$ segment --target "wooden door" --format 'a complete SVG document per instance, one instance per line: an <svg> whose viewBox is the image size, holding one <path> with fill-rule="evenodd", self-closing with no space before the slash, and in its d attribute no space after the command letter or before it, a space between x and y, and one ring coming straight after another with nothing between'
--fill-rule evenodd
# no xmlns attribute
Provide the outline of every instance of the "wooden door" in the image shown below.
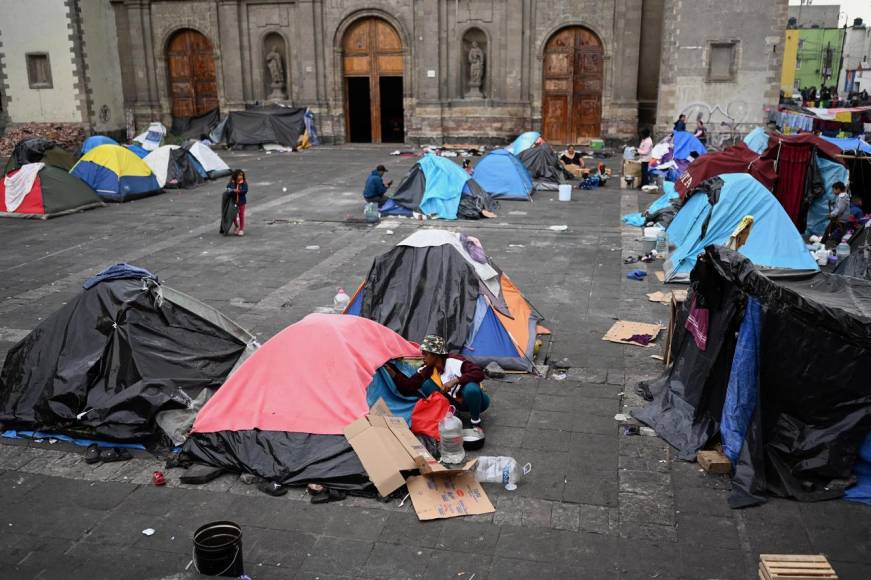
<svg viewBox="0 0 871 580"><path fill-rule="evenodd" d="M167 47L167 57L172 113L176 117L193 117L201 115L218 107L215 55L210 42L205 36L194 30L187 29L177 32L170 40Z"/></svg>
<svg viewBox="0 0 871 580"><path fill-rule="evenodd" d="M601 109L603 77L603 48L596 35L583 27L570 27L557 32L547 43L544 54L543 73L542 132L545 140L563 145L601 136Z"/></svg>
<svg viewBox="0 0 871 580"><path fill-rule="evenodd" d="M374 17L360 19L352 24L345 33L343 39L343 70L345 78L345 105L346 135L351 135L351 126L355 121L352 115L352 109L356 109L350 102L356 97L349 88L353 85L346 80L352 77L368 77L369 83L368 97L370 105L369 109L371 133L371 143L382 143L382 118L381 77L403 77L404 68L403 47L399 34L389 23L382 19Z"/></svg>

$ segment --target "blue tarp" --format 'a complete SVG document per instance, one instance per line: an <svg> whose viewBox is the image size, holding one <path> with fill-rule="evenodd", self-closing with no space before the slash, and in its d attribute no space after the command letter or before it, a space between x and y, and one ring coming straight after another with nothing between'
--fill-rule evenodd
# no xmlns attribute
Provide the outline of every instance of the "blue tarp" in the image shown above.
<svg viewBox="0 0 871 580"><path fill-rule="evenodd" d="M0 433L0 437L15 439L54 439L84 447L94 444L102 448L110 448L145 449L144 445L136 443L131 443L109 442L83 438L75 438L65 434L49 432L35 431L11 430L7 430Z"/></svg>
<svg viewBox="0 0 871 580"><path fill-rule="evenodd" d="M678 244L677 237L672 241L672 230L679 217L691 206L690 223L687 235L674 251L666 263L666 279L687 278L695 264L697 255L708 245L721 245L727 242L732 232L744 216L751 215L756 218L747 241L739 252L760 267L817 271L819 267L806 248L804 241L787 214L776 198L750 174L725 174L720 176L724 183L720 191L717 203L712 207L704 193L695 193L678 213L669 230L669 241ZM693 200L701 196L704 205L700 209ZM702 228L706 223L706 231L702 236ZM687 227L682 221L681 227Z"/></svg>
<svg viewBox="0 0 871 580"><path fill-rule="evenodd" d="M685 131L673 131L673 158L676 160L686 160L691 159L690 153L694 151L701 156L707 153L706 147L692 133Z"/></svg>
<svg viewBox="0 0 871 580"><path fill-rule="evenodd" d="M838 147L843 151L860 151L871 155L871 144L868 143L857 138L836 138L823 136L822 138Z"/></svg>
<svg viewBox="0 0 871 580"><path fill-rule="evenodd" d="M761 338L761 325L762 307L755 297L748 296L743 318L737 339L720 425L720 430L724 453L735 466L737 462L754 413L758 403L759 383L759 362Z"/></svg>
<svg viewBox="0 0 871 580"><path fill-rule="evenodd" d="M410 429L412 412L419 398L415 396L410 397L400 394L392 379L383 366L375 374L372 381L367 389L367 403L370 407L376 403L379 398L383 399L393 415L404 418ZM408 376L412 375L416 370L409 365L401 361L393 361L398 369Z"/></svg>
<svg viewBox="0 0 871 580"><path fill-rule="evenodd" d="M743 140L744 144L752 151L758 154L762 154L767 149L769 141L769 137L762 127L757 127L750 132Z"/></svg>
<svg viewBox="0 0 871 580"><path fill-rule="evenodd" d="M98 146L107 144L118 145L118 144L115 140L103 135L96 135L86 138L81 147L81 156Z"/></svg>
<svg viewBox="0 0 871 580"><path fill-rule="evenodd" d="M841 164L817 155L817 163L824 186L824 193L813 201L808 210L806 234L823 235L829 223L830 202L834 202L835 196L831 187L837 182L849 183L849 171Z"/></svg>
<svg viewBox="0 0 871 580"><path fill-rule="evenodd" d="M448 159L431 154L426 154L418 163L426 178L426 187L420 203L420 211L427 215L435 214L442 219L455 220L461 197L467 181L471 178L460 166Z"/></svg>
<svg viewBox="0 0 871 580"><path fill-rule="evenodd" d="M852 501L864 503L871 505L871 432L869 432L859 450L857 461L854 467L854 473L857 477L857 481L856 485L846 490L845 499Z"/></svg>
<svg viewBox="0 0 871 580"><path fill-rule="evenodd" d="M514 199L529 200L533 185L532 180L526 168L519 159L506 149L497 149L481 159L475 167L475 179L479 185L495 199Z"/></svg>
<svg viewBox="0 0 871 580"><path fill-rule="evenodd" d="M674 200L679 198L679 194L675 190L674 183L668 181L664 183L664 193L651 204L644 212L648 214L652 214L665 208ZM645 222L644 215L640 211L622 216L623 222L629 225L638 227L642 227Z"/></svg>
<svg viewBox="0 0 871 580"><path fill-rule="evenodd" d="M89 289L101 282L109 280L150 278L156 280L158 279L154 274L145 269L125 263L118 263L105 269L99 273L87 279L83 285L83 289Z"/></svg>
<svg viewBox="0 0 871 580"><path fill-rule="evenodd" d="M540 137L540 133L532 131L523 133L516 138L507 148L513 155L518 155L527 149L531 148Z"/></svg>

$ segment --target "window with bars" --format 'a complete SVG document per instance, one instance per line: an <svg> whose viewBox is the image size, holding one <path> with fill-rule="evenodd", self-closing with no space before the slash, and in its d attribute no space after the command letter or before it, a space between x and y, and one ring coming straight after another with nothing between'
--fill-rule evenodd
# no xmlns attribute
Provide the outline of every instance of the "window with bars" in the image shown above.
<svg viewBox="0 0 871 580"><path fill-rule="evenodd" d="M48 53L26 53L26 59L28 79L30 88L37 89L52 88L52 78L49 57Z"/></svg>

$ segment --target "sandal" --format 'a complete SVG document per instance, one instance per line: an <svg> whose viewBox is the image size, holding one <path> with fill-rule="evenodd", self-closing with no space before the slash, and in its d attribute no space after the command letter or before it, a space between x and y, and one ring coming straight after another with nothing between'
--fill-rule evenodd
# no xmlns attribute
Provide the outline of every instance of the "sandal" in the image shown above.
<svg viewBox="0 0 871 580"><path fill-rule="evenodd" d="M100 449L96 443L88 446L85 453L85 462L88 464L95 464L101 462L100 453Z"/></svg>
<svg viewBox="0 0 871 580"><path fill-rule="evenodd" d="M132 456L128 450L124 448L107 448L100 451L99 456L100 461L107 463L125 461L132 459Z"/></svg>
<svg viewBox="0 0 871 580"><path fill-rule="evenodd" d="M274 497L282 496L286 494L288 490L286 486L282 486L281 484L265 480L258 483L257 486L258 489L263 492Z"/></svg>
<svg viewBox="0 0 871 580"><path fill-rule="evenodd" d="M340 501L346 499L346 494L344 491L327 488L321 492L312 495L310 502L313 504L318 504L327 503L335 501Z"/></svg>

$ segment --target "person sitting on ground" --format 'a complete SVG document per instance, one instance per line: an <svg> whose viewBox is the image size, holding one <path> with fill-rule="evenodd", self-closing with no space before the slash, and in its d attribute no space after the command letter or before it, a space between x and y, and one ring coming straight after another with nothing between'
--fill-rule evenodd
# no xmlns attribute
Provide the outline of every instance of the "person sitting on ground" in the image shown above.
<svg viewBox="0 0 871 580"><path fill-rule="evenodd" d="M465 159L462 164L462 168L468 175L472 176L474 171L472 167L471 161L470 159Z"/></svg>
<svg viewBox="0 0 871 580"><path fill-rule="evenodd" d="M386 199L385 195L387 191L392 184L392 180L384 183L383 177L387 170L383 165L378 165L368 176L364 187L363 196L367 203L374 203L381 205Z"/></svg>
<svg viewBox="0 0 871 580"><path fill-rule="evenodd" d="M850 201L850 216L859 224L863 224L867 221L865 217L865 213L863 209L863 202L861 197L857 196L853 196Z"/></svg>
<svg viewBox="0 0 871 580"><path fill-rule="evenodd" d="M834 206L829 213L829 217L831 221L830 238L833 242L838 243L847 231L849 226L850 210L850 198L844 183L839 181L832 186L832 190L836 197L834 201Z"/></svg>
<svg viewBox="0 0 871 580"><path fill-rule="evenodd" d="M678 118L673 127L674 131L686 131L686 114L680 114Z"/></svg>
<svg viewBox="0 0 871 580"><path fill-rule="evenodd" d="M560 156L560 160L566 170L573 174L576 177L580 175L584 167L584 163L581 154L575 150L574 145L569 145L566 151Z"/></svg>
<svg viewBox="0 0 871 580"><path fill-rule="evenodd" d="M481 426L481 414L489 408L491 401L481 384L485 376L483 371L479 366L459 355L447 352L444 338L434 335L426 336L420 346L424 364L413 376L407 377L390 362L385 367L400 393L406 396L418 396L425 398L438 391L445 395L458 411L468 412L471 417L471 422L474 428L483 434Z"/></svg>

